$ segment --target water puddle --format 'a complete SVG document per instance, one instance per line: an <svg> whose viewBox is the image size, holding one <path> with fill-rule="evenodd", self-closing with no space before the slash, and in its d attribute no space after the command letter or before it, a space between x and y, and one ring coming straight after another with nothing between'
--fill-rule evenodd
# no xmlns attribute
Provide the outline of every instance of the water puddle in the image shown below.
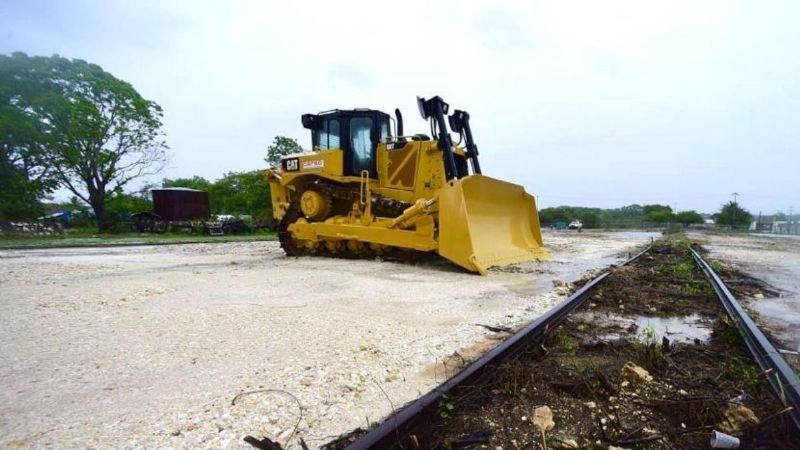
<svg viewBox="0 0 800 450"><path fill-rule="evenodd" d="M604 341L613 341L628 337L633 333L637 340L644 342L653 342L660 343L664 337L673 342L689 343L700 342L706 342L710 339L712 331L710 321L695 314L684 316L665 317L649 316L622 316L611 313L596 313L589 311L583 311L573 315L576 319L592 324L598 331L598 339Z"/></svg>
<svg viewBox="0 0 800 450"><path fill-rule="evenodd" d="M706 342L710 339L712 331L708 322L696 314L687 316L663 318L665 317L652 317L640 316L636 318L635 322L637 326L637 337L641 340L654 339L658 342L661 342L663 337L667 337L670 341L685 342L696 342L694 341Z"/></svg>

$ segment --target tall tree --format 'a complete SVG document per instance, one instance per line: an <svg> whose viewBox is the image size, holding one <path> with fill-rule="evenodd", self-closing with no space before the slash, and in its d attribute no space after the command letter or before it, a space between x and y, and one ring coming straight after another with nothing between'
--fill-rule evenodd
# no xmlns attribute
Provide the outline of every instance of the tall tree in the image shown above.
<svg viewBox="0 0 800 450"><path fill-rule="evenodd" d="M17 82L15 66L10 60L3 58L0 62L0 220L23 220L35 217L43 212L42 198L53 191L57 184L52 176L52 169L45 163L42 144L45 138L39 130L36 121L25 108L20 107L18 98L23 91L28 96L36 95L36 86L23 87Z"/></svg>
<svg viewBox="0 0 800 450"><path fill-rule="evenodd" d="M209 191L212 184L210 181L200 176L194 176L191 178L183 178L169 179L165 178L162 182L162 187L166 188L175 187L183 187L205 191Z"/></svg>
<svg viewBox="0 0 800 450"><path fill-rule="evenodd" d="M748 226L753 218L750 212L743 208L736 201L730 201L723 205L719 213L714 215L717 224L738 227Z"/></svg>
<svg viewBox="0 0 800 450"><path fill-rule="evenodd" d="M230 172L215 182L211 188L210 196L214 201L218 213L225 214L251 214L257 219L266 219L272 216L269 185L263 171L256 170L248 172Z"/></svg>
<svg viewBox="0 0 800 450"><path fill-rule="evenodd" d="M0 67L11 74L14 84L10 106L32 118L41 137L40 142L45 162L58 182L93 208L100 232L107 228L106 199L111 192L119 192L132 180L159 172L167 162L167 148L161 128L163 112L159 105L142 97L130 84L115 77L98 66L79 59L70 60L56 55L49 57L30 57L21 52L10 55L0 55Z"/></svg>
<svg viewBox="0 0 800 450"><path fill-rule="evenodd" d="M296 153L300 153L304 150L298 143L296 139L294 139L282 136L276 136L274 139L272 144L268 146L267 153L265 160L270 166L275 167L279 165L282 158L287 155Z"/></svg>
<svg viewBox="0 0 800 450"><path fill-rule="evenodd" d="M676 221L685 225L696 224L700 224L704 222L702 215L693 210L689 210L687 211L683 211L676 213L675 217Z"/></svg>
<svg viewBox="0 0 800 450"><path fill-rule="evenodd" d="M269 185L262 170L245 172L230 172L225 174L220 178L212 182L200 176L195 176L191 178L163 179L162 187L184 187L202 190L208 192L210 208L212 214L252 215L256 220L263 220L271 218L272 214Z"/></svg>
<svg viewBox="0 0 800 450"><path fill-rule="evenodd" d="M651 222L660 223L664 223L671 222L674 218L672 208L666 205L653 204L651 205L644 205L643 208L644 215L645 220Z"/></svg>

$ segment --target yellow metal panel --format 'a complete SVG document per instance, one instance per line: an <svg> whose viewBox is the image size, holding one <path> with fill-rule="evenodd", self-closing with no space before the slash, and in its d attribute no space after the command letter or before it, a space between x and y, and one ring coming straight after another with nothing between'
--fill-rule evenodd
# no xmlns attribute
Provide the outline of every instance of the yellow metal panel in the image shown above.
<svg viewBox="0 0 800 450"><path fill-rule="evenodd" d="M406 144L402 148L391 150L387 150L387 185L391 187L410 190L414 189L415 185L416 174L418 169L418 145L413 145Z"/></svg>
<svg viewBox="0 0 800 450"><path fill-rule="evenodd" d="M474 175L449 182L441 189L439 196L439 253L444 257L470 270L486 273L487 268L545 258L547 254L542 247L542 239L535 199L520 186L480 175Z"/></svg>
<svg viewBox="0 0 800 450"><path fill-rule="evenodd" d="M289 204L289 194L288 190L283 183L283 181L279 174L274 173L270 168L264 173L270 186L270 193L272 205L273 216L276 220L280 220L284 216Z"/></svg>
<svg viewBox="0 0 800 450"><path fill-rule="evenodd" d="M445 180L444 166L442 153L435 141L423 141L419 143L421 147L420 151L419 166L415 194L416 198L428 198L433 197L444 184Z"/></svg>
<svg viewBox="0 0 800 450"><path fill-rule="evenodd" d="M281 175L287 180L286 183L298 176L313 173L319 175L331 177L341 177L343 173L343 152L338 149L328 150L287 156L283 160L297 158L298 162L296 166L297 170L287 171L282 170Z"/></svg>
<svg viewBox="0 0 800 450"><path fill-rule="evenodd" d="M318 222L310 223L300 222L290 225L289 229L298 239L315 240L322 238L342 240L355 240L364 242L381 244L423 251L436 250L437 244L433 237L433 228L420 227L420 231L425 230L425 235L414 231L386 228L388 221L378 224L373 224L368 226L352 223L342 223Z"/></svg>

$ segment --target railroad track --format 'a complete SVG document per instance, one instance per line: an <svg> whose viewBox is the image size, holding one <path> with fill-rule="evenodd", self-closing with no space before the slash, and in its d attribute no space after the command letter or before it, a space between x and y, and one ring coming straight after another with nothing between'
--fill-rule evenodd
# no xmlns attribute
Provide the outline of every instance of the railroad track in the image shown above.
<svg viewBox="0 0 800 450"><path fill-rule="evenodd" d="M548 334L585 303L612 274L614 270L604 272L588 282L566 299L469 365L460 372L425 395L392 414L379 425L345 447L349 450L404 448L421 448L415 434L435 421L443 403L447 403L451 393L471 389L486 382L497 368L507 361L511 360L527 349L540 345ZM800 432L800 383L797 376L744 310L731 292L712 268L694 249L690 249L692 258L708 279L723 307L741 333L747 348L779 400L785 406L780 414L790 417L796 432ZM622 266L631 265L653 249L649 247L623 263ZM339 443L338 448L346 446Z"/></svg>
<svg viewBox="0 0 800 450"><path fill-rule="evenodd" d="M706 275L729 316L734 320L745 341L746 346L768 380L774 392L785 406L793 408L789 414L797 429L800 430L800 379L786 362L777 350L747 313L719 276L695 249L691 249L692 256Z"/></svg>

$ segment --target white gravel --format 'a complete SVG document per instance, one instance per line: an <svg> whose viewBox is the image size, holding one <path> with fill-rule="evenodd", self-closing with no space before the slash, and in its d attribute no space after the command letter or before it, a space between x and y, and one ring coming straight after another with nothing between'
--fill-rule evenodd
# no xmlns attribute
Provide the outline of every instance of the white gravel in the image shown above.
<svg viewBox="0 0 800 450"><path fill-rule="evenodd" d="M491 333L475 324L520 326L553 306L565 293L558 282L575 280L585 271L619 261L621 253L650 240L652 233L547 233L545 239L553 260L530 263L482 277L460 271L447 264L407 265L384 262L285 257L275 242L46 250L0 251L0 445L4 448L148 448L250 449L241 439L248 434L295 442L293 436L302 435L311 446L319 446L337 434L374 422L443 381L447 369L440 364L457 350L483 348ZM268 390L244 395L231 405L236 394L261 389Z"/></svg>

